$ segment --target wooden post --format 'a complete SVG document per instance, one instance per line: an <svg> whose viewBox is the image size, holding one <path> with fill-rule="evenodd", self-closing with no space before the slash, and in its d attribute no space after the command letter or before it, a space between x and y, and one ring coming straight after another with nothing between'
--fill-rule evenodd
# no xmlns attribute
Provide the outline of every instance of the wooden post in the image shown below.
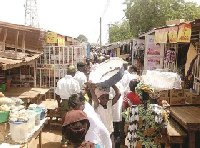
<svg viewBox="0 0 200 148"><path fill-rule="evenodd" d="M23 32L22 45L22 52L25 53L25 42L26 32Z"/></svg>
<svg viewBox="0 0 200 148"><path fill-rule="evenodd" d="M5 43L7 36L7 29L5 29L3 40L2 47L2 51L5 51Z"/></svg>
<svg viewBox="0 0 200 148"><path fill-rule="evenodd" d="M17 53L18 43L19 31L16 31L15 42L15 53Z"/></svg>
<svg viewBox="0 0 200 148"><path fill-rule="evenodd" d="M190 131L188 132L189 138L189 148L195 148L195 131Z"/></svg>
<svg viewBox="0 0 200 148"><path fill-rule="evenodd" d="M36 75L37 71L36 72L37 68L37 60L35 60L34 65L34 87L36 87L36 79L37 73Z"/></svg>

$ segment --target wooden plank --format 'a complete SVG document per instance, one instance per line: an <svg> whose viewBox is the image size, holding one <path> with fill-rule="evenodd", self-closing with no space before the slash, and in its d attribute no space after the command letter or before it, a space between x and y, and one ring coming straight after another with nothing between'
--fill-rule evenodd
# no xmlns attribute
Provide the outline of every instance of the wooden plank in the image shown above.
<svg viewBox="0 0 200 148"><path fill-rule="evenodd" d="M179 126L176 122L175 124L175 121L173 119L169 119L169 123L167 127L167 132L170 137L186 137L187 135Z"/></svg>
<svg viewBox="0 0 200 148"><path fill-rule="evenodd" d="M188 129L188 124L200 124L200 119L198 119L192 115L190 114L192 113L190 113L182 107L170 107L170 115L176 120L186 129Z"/></svg>

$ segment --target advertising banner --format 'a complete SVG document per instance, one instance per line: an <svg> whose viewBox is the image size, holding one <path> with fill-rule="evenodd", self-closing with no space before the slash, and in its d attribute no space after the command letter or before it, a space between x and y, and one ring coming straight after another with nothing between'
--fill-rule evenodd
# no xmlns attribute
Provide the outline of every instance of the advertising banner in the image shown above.
<svg viewBox="0 0 200 148"><path fill-rule="evenodd" d="M160 57L147 57L147 70L151 70L160 69Z"/></svg>
<svg viewBox="0 0 200 148"><path fill-rule="evenodd" d="M57 33L51 32L47 32L46 44L47 43L57 43Z"/></svg>
<svg viewBox="0 0 200 148"><path fill-rule="evenodd" d="M153 42L158 43L167 43L167 42L168 28L165 28L161 29L155 30L155 41Z"/></svg>
<svg viewBox="0 0 200 148"><path fill-rule="evenodd" d="M178 40L178 42L190 42L191 34L191 24L182 24L180 25L179 25Z"/></svg>
<svg viewBox="0 0 200 148"><path fill-rule="evenodd" d="M147 51L147 55L160 55L160 52L161 48L160 43L155 43L154 40L154 36L147 36L147 45L146 43Z"/></svg>
<svg viewBox="0 0 200 148"><path fill-rule="evenodd" d="M175 27L171 27L170 26L168 35L169 37L169 42L172 43L177 43L178 34L177 36L178 32L178 26L173 26Z"/></svg>
<svg viewBox="0 0 200 148"><path fill-rule="evenodd" d="M58 46L65 46L65 37L64 37L60 35L57 36L58 40Z"/></svg>

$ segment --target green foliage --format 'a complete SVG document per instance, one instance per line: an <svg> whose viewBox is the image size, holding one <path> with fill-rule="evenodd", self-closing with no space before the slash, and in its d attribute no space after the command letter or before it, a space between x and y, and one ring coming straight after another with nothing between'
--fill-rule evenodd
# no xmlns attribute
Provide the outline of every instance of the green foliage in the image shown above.
<svg viewBox="0 0 200 148"><path fill-rule="evenodd" d="M166 21L177 19L184 19L187 21L191 21L197 18L200 18L200 7L196 4L198 3L190 2L186 2L183 0L125 0L127 1L123 4L126 4L127 8L126 7L125 14L126 16L129 21L132 34L135 38L139 34L148 31L154 28L159 27L166 26Z"/></svg>
<svg viewBox="0 0 200 148"><path fill-rule="evenodd" d="M80 34L77 38L78 41L82 43L83 42L87 42L88 40L84 35Z"/></svg>
<svg viewBox="0 0 200 148"><path fill-rule="evenodd" d="M122 24L117 23L113 24L110 24L109 35L109 39L110 43L121 41L126 40L132 38L132 35L130 31L130 26L128 21L124 21L123 23L122 21Z"/></svg>

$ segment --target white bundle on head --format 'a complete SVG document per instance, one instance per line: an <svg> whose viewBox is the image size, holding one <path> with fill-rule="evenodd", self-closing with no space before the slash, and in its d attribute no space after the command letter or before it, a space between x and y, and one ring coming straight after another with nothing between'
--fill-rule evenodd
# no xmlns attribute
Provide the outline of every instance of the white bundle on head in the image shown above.
<svg viewBox="0 0 200 148"><path fill-rule="evenodd" d="M75 94L80 93L80 89L79 82L72 77L73 76L67 75L61 79L57 82L57 87L55 91L55 93L61 97L61 99L69 99L69 97L73 94Z"/></svg>

